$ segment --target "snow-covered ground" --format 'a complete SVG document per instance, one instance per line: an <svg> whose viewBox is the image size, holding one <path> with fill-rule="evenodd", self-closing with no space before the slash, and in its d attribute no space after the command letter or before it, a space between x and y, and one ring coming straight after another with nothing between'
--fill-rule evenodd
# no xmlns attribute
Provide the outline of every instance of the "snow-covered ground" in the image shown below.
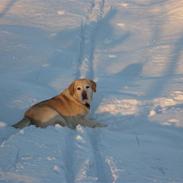
<svg viewBox="0 0 183 183"><path fill-rule="evenodd" d="M0 139L0 183L53 183L171 183L183 183L183 177L183 0L0 0ZM85 77L97 81L97 89L92 106L90 117L107 124L107 128L92 129L79 126L74 130L58 126L42 129L31 126L21 130L12 129L11 125L21 119L25 110L34 103L55 96L70 84L74 79Z"/></svg>

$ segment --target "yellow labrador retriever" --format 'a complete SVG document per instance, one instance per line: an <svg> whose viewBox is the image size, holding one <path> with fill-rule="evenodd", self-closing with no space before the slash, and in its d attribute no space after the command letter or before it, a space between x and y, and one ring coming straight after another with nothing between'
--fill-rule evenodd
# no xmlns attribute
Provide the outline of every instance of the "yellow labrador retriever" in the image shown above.
<svg viewBox="0 0 183 183"><path fill-rule="evenodd" d="M70 86L61 93L58 95L50 99L41 102L36 104L31 107L25 112L24 117L22 120L17 123L13 125L13 127L18 128L23 128L32 124L37 126L38 127L47 127L48 125L52 125L59 124L63 126L67 126L71 128L74 128L79 124L83 126L93 127L102 127L106 126L102 124L97 122L86 119L85 117L89 111L90 108L90 104L92 100L93 92L96 92L96 84L94 81L86 79L79 79L70 84Z"/></svg>

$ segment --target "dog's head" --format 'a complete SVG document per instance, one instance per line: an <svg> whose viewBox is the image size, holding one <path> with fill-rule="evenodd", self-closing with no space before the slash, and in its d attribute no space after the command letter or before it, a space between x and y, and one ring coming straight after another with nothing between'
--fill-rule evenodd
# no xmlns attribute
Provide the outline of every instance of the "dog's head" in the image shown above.
<svg viewBox="0 0 183 183"><path fill-rule="evenodd" d="M94 92L96 92L96 83L94 81L87 79L78 79L80 80L75 80L68 88L70 95L74 97L76 100L85 105L90 105L92 99L93 93Z"/></svg>

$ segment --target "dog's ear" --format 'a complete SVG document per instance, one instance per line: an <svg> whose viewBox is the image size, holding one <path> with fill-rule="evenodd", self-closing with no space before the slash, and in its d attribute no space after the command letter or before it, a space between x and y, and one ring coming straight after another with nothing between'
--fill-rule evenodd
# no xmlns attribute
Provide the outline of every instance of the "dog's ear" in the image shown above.
<svg viewBox="0 0 183 183"><path fill-rule="evenodd" d="M96 92L96 86L97 88L96 82L95 82L92 80L90 80L91 86L93 91Z"/></svg>
<svg viewBox="0 0 183 183"><path fill-rule="evenodd" d="M73 97L74 93L74 82L72 82L68 88L70 95L72 95Z"/></svg>

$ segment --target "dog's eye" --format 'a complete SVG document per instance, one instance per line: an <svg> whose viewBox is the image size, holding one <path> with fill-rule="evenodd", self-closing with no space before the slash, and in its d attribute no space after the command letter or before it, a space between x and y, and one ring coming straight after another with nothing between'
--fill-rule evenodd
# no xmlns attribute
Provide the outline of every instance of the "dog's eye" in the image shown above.
<svg viewBox="0 0 183 183"><path fill-rule="evenodd" d="M90 87L91 86L86 86L86 89L89 89Z"/></svg>
<svg viewBox="0 0 183 183"><path fill-rule="evenodd" d="M77 90L81 90L81 87L77 87Z"/></svg>

